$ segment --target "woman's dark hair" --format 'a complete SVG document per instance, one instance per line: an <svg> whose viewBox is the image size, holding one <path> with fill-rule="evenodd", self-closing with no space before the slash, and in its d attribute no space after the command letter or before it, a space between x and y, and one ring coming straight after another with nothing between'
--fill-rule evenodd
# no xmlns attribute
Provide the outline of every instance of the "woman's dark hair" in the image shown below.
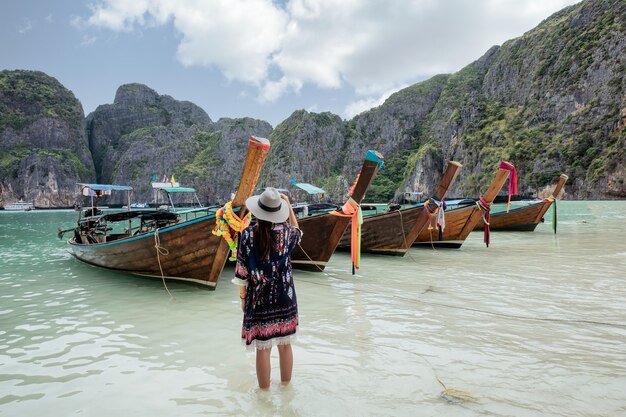
<svg viewBox="0 0 626 417"><path fill-rule="evenodd" d="M268 261L269 259L270 251L273 238L272 233L272 227L273 223L264 220L256 219L256 230L254 242L263 261Z"/></svg>

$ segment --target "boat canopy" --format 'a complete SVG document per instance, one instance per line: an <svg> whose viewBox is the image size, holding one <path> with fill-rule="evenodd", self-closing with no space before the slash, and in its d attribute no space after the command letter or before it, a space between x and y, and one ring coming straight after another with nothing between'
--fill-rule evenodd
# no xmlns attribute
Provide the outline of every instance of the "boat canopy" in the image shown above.
<svg viewBox="0 0 626 417"><path fill-rule="evenodd" d="M463 199L455 199L445 200L446 204L450 206L460 205L464 205L473 204L477 202L473 199L467 198Z"/></svg>
<svg viewBox="0 0 626 417"><path fill-rule="evenodd" d="M85 196L99 196L110 195L112 191L131 191L134 189L130 186L115 185L105 184L96 184L80 183L76 183L81 186L81 194Z"/></svg>
<svg viewBox="0 0 626 417"><path fill-rule="evenodd" d="M96 184L76 183L82 187L86 187L92 189L92 190L109 191L113 190L126 191L131 191L134 189L130 186L115 185L103 184Z"/></svg>
<svg viewBox="0 0 626 417"><path fill-rule="evenodd" d="M307 192L307 193L312 195L317 194L326 194L325 190L308 183L299 183L294 180L292 180L292 184L297 187Z"/></svg>
<svg viewBox="0 0 626 417"><path fill-rule="evenodd" d="M157 189L162 190L168 193L185 193L183 192L191 193L195 193L198 191L194 188L188 187L162 187L164 188L159 188Z"/></svg>

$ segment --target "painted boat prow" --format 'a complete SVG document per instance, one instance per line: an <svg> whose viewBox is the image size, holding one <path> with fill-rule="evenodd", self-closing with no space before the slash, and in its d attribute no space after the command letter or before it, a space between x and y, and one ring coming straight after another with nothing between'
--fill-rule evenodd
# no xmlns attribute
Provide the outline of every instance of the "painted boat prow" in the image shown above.
<svg viewBox="0 0 626 417"><path fill-rule="evenodd" d="M429 217L422 204L411 207L377 214L364 217L361 232L361 252L374 253L384 255L404 256L428 221ZM447 163L446 169L433 196L436 200L440 201L444 199L459 173L462 165L454 160ZM339 250L350 250L351 244L350 232L346 230L338 246Z"/></svg>
<svg viewBox="0 0 626 417"><path fill-rule="evenodd" d="M473 203L448 210L445 213L445 227L442 233L442 237L440 240L437 232L433 232L432 228L424 228L413 244L414 247L439 247L460 248L467 237L474 228L477 222L480 221L483 215L483 211L477 204ZM498 168L494 177L486 192L483 194L482 199L487 205L491 205L509 177L509 170Z"/></svg>
<svg viewBox="0 0 626 417"><path fill-rule="evenodd" d="M330 212L298 219L299 227L303 232L303 236L299 246L292 252L291 261L294 268L318 272L322 272L336 248L342 236L350 223L350 217L334 215ZM351 190L350 196L357 204L361 203L378 170L383 164L383 156L377 152L370 150L366 155L363 165ZM335 211L342 215L342 209Z"/></svg>

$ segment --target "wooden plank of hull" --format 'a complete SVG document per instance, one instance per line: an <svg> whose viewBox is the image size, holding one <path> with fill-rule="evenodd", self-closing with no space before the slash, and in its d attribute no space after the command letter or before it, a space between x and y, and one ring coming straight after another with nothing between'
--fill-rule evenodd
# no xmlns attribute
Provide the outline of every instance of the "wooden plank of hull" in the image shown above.
<svg viewBox="0 0 626 417"><path fill-rule="evenodd" d="M429 218L422 205L415 207L364 217L361 233L361 252L389 255L404 256L426 224ZM458 174L462 165L454 161L450 161L434 195L439 200L443 200ZM346 230L338 246L337 250L350 250L350 233Z"/></svg>
<svg viewBox="0 0 626 417"><path fill-rule="evenodd" d="M336 248L342 236L350 223L350 218L334 215L330 213L326 213L298 219L299 228L304 232L300 244L292 253L291 260L293 268L319 272L323 271L326 265ZM360 172L351 197L360 205L379 167L379 163L366 159ZM382 160L382 156L377 154L378 159Z"/></svg>
<svg viewBox="0 0 626 417"><path fill-rule="evenodd" d="M472 204L445 211L445 227L442 235L442 239L440 242L438 231L430 226L422 230L412 246L445 247L452 247L456 248L460 247L465 239L473 228L468 230L468 225L476 221L476 216L482 216L482 213L476 204Z"/></svg>
<svg viewBox="0 0 626 417"><path fill-rule="evenodd" d="M213 235L212 231L215 225L215 216L211 215L184 222L158 230L158 236L153 232L105 243L87 245L74 243L72 238L69 242L74 256L87 263L110 269L138 274L199 283L214 289L229 255L229 246L223 238ZM251 136L248 142L248 148L238 189L232 201L232 206L241 208L238 213L240 217L245 214L245 200L253 193L270 146L268 139ZM157 237L164 254L158 254L156 249Z"/></svg>
<svg viewBox="0 0 626 417"><path fill-rule="evenodd" d="M75 257L90 264L110 269L142 275L161 277L163 272L164 278L196 282L207 286L214 287L217 281L211 277L212 266L215 260L215 254L223 239L210 233L215 225L215 216L208 216L159 230L158 237L151 233L107 243L91 245L69 243ZM156 247L157 238L160 247L166 250L161 255L157 251Z"/></svg>
<svg viewBox="0 0 626 417"><path fill-rule="evenodd" d="M490 217L490 230L495 231L534 231L538 224L542 222L545 214L553 203L551 200L546 199L525 206L512 209L508 212L504 211L500 212L492 213ZM555 198L560 194L568 178L567 175L562 174L559 179L551 195ZM474 230L482 230L485 225L481 217Z"/></svg>
<svg viewBox="0 0 626 417"><path fill-rule="evenodd" d="M439 240L437 230L424 227L412 246L422 247L426 246L445 247L460 247L471 231L474 230L476 224L482 217L482 210L475 204L454 208L445 212L445 227L442 236L442 240ZM499 168L487 192L483 195L483 199L489 204L491 204L502 188L509 175L509 171ZM446 244L445 241L454 241L454 244Z"/></svg>
<svg viewBox="0 0 626 417"><path fill-rule="evenodd" d="M361 252L403 256L406 252L409 244L407 238L408 233L415 228L420 218L425 217L422 226L426 224L427 219L424 215L424 210L422 205L405 209L364 217L361 233ZM340 250L350 250L351 240L350 232L346 231L343 236L337 249Z"/></svg>
<svg viewBox="0 0 626 417"><path fill-rule="evenodd" d="M506 211L491 213L490 218L490 231L534 231L537 226L541 221L543 215L551 205L551 201L542 201L513 209L507 213ZM484 226L484 222L481 217L474 230L482 230Z"/></svg>
<svg viewBox="0 0 626 417"><path fill-rule="evenodd" d="M350 222L350 218L337 216L326 213L305 218L299 219L298 224L303 233L302 239L300 243L292 253L291 261L294 268L312 271L323 271L335 248L339 239L347 228Z"/></svg>

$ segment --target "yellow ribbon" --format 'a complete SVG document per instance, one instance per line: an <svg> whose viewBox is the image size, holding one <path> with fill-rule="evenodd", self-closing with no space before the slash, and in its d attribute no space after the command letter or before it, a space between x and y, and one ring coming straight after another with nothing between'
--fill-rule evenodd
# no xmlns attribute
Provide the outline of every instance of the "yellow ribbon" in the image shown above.
<svg viewBox="0 0 626 417"><path fill-rule="evenodd" d="M251 217L251 213L247 213L242 219L236 215L232 207L232 201L228 201L225 205L216 212L216 224L212 232L213 235L220 236L224 238L229 246L231 253L229 260L234 261L236 260L238 240L239 233L241 233L250 223ZM234 238L231 234L230 229L236 232Z"/></svg>

